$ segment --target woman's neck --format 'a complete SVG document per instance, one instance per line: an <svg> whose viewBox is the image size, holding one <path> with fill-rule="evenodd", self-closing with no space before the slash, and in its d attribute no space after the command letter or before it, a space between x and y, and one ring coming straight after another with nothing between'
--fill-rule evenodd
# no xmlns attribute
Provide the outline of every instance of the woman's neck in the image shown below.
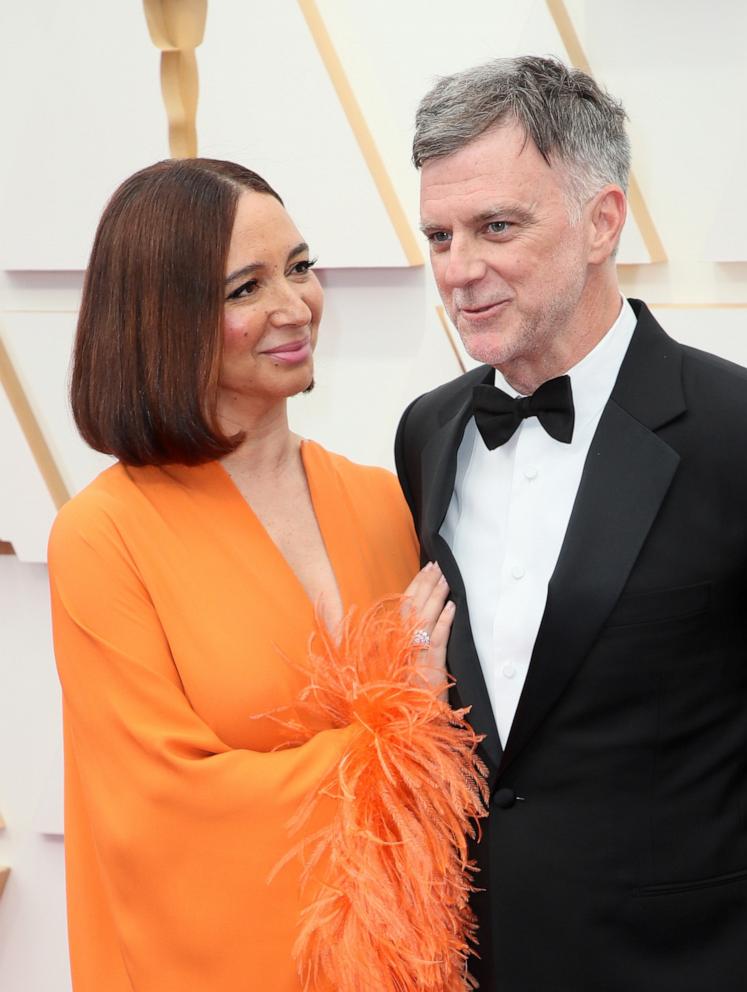
<svg viewBox="0 0 747 992"><path fill-rule="evenodd" d="M300 438L291 432L288 424L286 403L283 401L268 408L238 411L234 409L229 413L219 412L221 427L227 435L240 431L245 435L240 445L221 460L229 474L238 475L250 470L254 477L275 475L296 460L300 444Z"/></svg>

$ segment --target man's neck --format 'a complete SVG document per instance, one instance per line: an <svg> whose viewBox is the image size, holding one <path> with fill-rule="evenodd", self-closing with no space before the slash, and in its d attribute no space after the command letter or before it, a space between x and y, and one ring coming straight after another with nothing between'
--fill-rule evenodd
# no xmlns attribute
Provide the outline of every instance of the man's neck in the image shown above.
<svg viewBox="0 0 747 992"><path fill-rule="evenodd" d="M497 368L512 388L522 395L530 395L544 382L565 374L594 349L615 323L621 308L621 295L616 283L612 288L594 299L586 301L586 305L579 307L565 333L559 335L536 355L524 356Z"/></svg>

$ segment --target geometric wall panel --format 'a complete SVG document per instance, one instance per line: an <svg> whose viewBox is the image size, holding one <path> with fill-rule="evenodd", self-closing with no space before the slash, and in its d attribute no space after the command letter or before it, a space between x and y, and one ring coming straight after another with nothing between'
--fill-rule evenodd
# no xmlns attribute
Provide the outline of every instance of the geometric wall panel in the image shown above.
<svg viewBox="0 0 747 992"><path fill-rule="evenodd" d="M39 470L43 477L48 490L57 508L61 507L69 498L69 493L35 415L22 380L19 376L3 342L0 337L0 383L10 404Z"/></svg>
<svg viewBox="0 0 747 992"><path fill-rule="evenodd" d="M4 992L70 992L66 937L63 850L59 839L42 836L38 831L38 811L52 767L50 761L61 743L60 695L52 654L47 573L43 565L25 563L11 557L0 558L0 606L2 640L0 644L0 809L9 826L0 835L0 864L13 867L0 904L0 989Z"/></svg>
<svg viewBox="0 0 747 992"><path fill-rule="evenodd" d="M7 150L0 161L0 268L15 270L79 270L85 267L97 219L107 198L124 176L149 163L169 156L168 129L159 82L159 51L151 40L142 3L103 4L96 0L76 0L76 4L0 4L0 93L23 92L23 101L3 100L0 109L0 128ZM263 6L259 19L256 6L243 0L223 0L208 6L204 40L197 53L199 87L197 117L198 154L234 159L264 174L286 200L297 223L326 266L405 266L419 259L417 246L407 257L299 4L292 0L280 0ZM194 60L188 51L163 53L165 70L178 58ZM178 3L163 6L179 14ZM164 70L163 82L168 89L170 74Z"/></svg>
<svg viewBox="0 0 747 992"><path fill-rule="evenodd" d="M745 166L747 159L747 125L743 115L740 120L732 122L732 154L726 160L717 160L716 155L711 165L719 174L711 219L707 229L704 253L705 258L717 262L747 262L747 196L744 192ZM747 72L740 79L740 84L747 87ZM743 291L747 299L747 284ZM747 23L744 30L747 36Z"/></svg>
<svg viewBox="0 0 747 992"><path fill-rule="evenodd" d="M98 218L111 192L125 176L148 163L168 156L167 134L158 78L158 53L149 38L141 3L78 0L74 3L1 3L0 8L0 128L4 140L0 167L0 267L7 269L55 270L84 269ZM23 93L22 99L8 97Z"/></svg>
<svg viewBox="0 0 747 992"><path fill-rule="evenodd" d="M6 379L7 392L0 387L0 435L3 439L4 484L0 489L0 540L10 542L21 561L37 562L46 560L47 537L56 510L67 497L87 484L111 459L91 451L78 436L69 411L67 396L69 355L74 331L75 314L44 312L5 313L0 330L0 353L2 378Z"/></svg>
<svg viewBox="0 0 747 992"><path fill-rule="evenodd" d="M223 0L209 6L204 40L198 51L200 93L196 120L200 155L237 160L263 175L279 191L301 233L325 267L404 267L410 263L386 208L300 5L294 0L285 0L263 5L260 19L255 6L242 0Z"/></svg>
<svg viewBox="0 0 747 992"><path fill-rule="evenodd" d="M622 99L629 117L636 169L670 261L677 263L684 260L747 261L747 198L744 194L744 157L747 150L747 133L742 102L747 89L747 61L743 52L747 31L747 4L726 0L684 4L676 0L630 0L623 7L609 2L585 3L581 35L590 63L610 90ZM747 299L747 287L743 287L741 300Z"/></svg>
<svg viewBox="0 0 747 992"><path fill-rule="evenodd" d="M437 77L499 57L510 57L521 54L554 54L569 62L572 57L545 0L463 0L455 17L453 4L444 0L421 0L407 5L407 16L403 16L400 0L381 0L376 5L346 3L342 0L318 0L318 6L391 175L395 179L412 224L418 226L418 175L409 160L414 116L418 101ZM619 264L647 263L662 253L657 241L641 230L633 210L629 211L618 254ZM382 73L381 50L390 52L385 69ZM448 38L448 45L428 41Z"/></svg>
<svg viewBox="0 0 747 992"><path fill-rule="evenodd" d="M70 357L74 338L77 314L70 312L19 312L2 316L3 340L18 377L22 380L26 396L60 473L70 494L77 492L104 468L111 464L112 459L89 448L79 436L70 412L68 396Z"/></svg>
<svg viewBox="0 0 747 992"><path fill-rule="evenodd" d="M46 559L47 536L56 512L55 505L4 390L0 388L0 435L2 439L3 483L0 487L0 539L10 543L21 561L40 562Z"/></svg>
<svg viewBox="0 0 747 992"><path fill-rule="evenodd" d="M684 5L674 0L630 0L622 17L617 3L570 0L462 0L456 17L452 0L380 0L375 4L351 4L345 0L279 0L260 9L245 0L222 0L208 5L203 42L195 52L198 73L197 136L199 154L234 158L265 174L286 200L291 214L325 267L336 268L408 266L419 253L405 246L382 195L382 173L411 233L417 229L417 174L408 161L416 103L437 76L492 58L530 52L574 58L573 46L557 12L566 10L577 41L598 79L623 101L629 114L636 176L651 216L644 218L635 183L631 190L631 214L618 255L620 264L649 262L662 256L653 236L652 217L668 255L695 251L699 259L740 260L747 252L747 203L740 193L746 129L733 100L713 97L747 91L747 69L742 49L747 30L747 5L724 0ZM168 127L159 81L159 52L151 40L142 5L79 0L74 4L0 4L0 93L23 93L23 100L4 99L0 104L4 152L0 162L0 269L83 269L97 218L108 195L127 173L168 154ZM697 38L698 62L708 61L708 85L693 85L693 46ZM698 193L698 220L681 206ZM375 178L372 159L380 159L381 171Z"/></svg>
<svg viewBox="0 0 747 992"><path fill-rule="evenodd" d="M55 750L34 818L34 828L38 833L51 837L62 836L64 832L63 785L63 772L62 747L58 746Z"/></svg>
<svg viewBox="0 0 747 992"><path fill-rule="evenodd" d="M635 173L631 171L628 190L628 214L618 249L618 264L639 264L646 261L664 262L666 256L663 245L655 227ZM575 67L593 75L594 71L589 62L566 4L563 0L546 0L546 5L561 38L565 51L565 56Z"/></svg>

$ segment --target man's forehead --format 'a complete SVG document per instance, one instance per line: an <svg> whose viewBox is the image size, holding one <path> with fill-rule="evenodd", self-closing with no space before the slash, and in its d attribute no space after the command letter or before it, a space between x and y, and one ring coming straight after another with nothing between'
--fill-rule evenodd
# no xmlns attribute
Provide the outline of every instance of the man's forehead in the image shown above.
<svg viewBox="0 0 747 992"><path fill-rule="evenodd" d="M541 190L562 183L562 177L546 161L518 125L491 129L449 155L427 160L421 168L420 207L423 224L427 226L444 211L477 220L517 207L529 208Z"/></svg>
<svg viewBox="0 0 747 992"><path fill-rule="evenodd" d="M512 128L491 129L451 153L426 160L421 169L421 189L427 189L445 184L464 183L487 183L493 178L499 178L502 173L511 173L518 168L543 172L551 168L532 141L526 137L525 132L516 126Z"/></svg>
<svg viewBox="0 0 747 992"><path fill-rule="evenodd" d="M536 145L524 127L516 121L511 120L493 124L467 141L456 137L454 149L424 159L421 167L421 171L436 163L461 158L478 158L482 153L494 154L498 152L511 153L519 157L527 148L537 152Z"/></svg>

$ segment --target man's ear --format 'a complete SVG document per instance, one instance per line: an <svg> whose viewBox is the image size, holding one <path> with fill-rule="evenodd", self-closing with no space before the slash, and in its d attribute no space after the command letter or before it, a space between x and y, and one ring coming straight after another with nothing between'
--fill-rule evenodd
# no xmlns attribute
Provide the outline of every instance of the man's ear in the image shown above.
<svg viewBox="0 0 747 992"><path fill-rule="evenodd" d="M591 238L588 258L591 264L601 264L615 253L627 214L627 200L624 192L619 186L610 184L598 192L591 205Z"/></svg>

